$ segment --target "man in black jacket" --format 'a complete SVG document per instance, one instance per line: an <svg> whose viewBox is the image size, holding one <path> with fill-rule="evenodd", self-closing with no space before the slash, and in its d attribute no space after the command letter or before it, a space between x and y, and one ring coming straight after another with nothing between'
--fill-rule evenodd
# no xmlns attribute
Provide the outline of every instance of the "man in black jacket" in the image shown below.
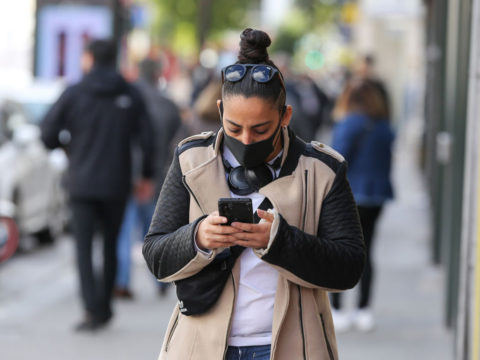
<svg viewBox="0 0 480 360"><path fill-rule="evenodd" d="M67 178L67 188L71 197L73 234L76 241L77 260L82 298L86 316L77 326L76 330L93 330L106 325L112 316L111 301L117 265L116 250L116 240L122 219L127 197L131 192L131 158L132 144L136 141L142 151L142 179L136 184L138 193L148 198L153 191L153 162L151 158L153 150L152 128L142 98L136 89L125 81L115 68L116 60L116 44L109 40L95 40L88 47L82 60L84 69L88 71L80 83L67 88L47 114L42 124L42 140L48 148L64 147L69 159L69 168ZM92 264L92 242L94 233L97 227L97 220L103 233L103 276L96 278Z"/></svg>

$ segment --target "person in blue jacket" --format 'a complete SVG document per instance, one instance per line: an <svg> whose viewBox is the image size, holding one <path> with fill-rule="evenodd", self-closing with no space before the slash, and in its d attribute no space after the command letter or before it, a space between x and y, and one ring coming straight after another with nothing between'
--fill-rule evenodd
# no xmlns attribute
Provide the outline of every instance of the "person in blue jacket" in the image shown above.
<svg viewBox="0 0 480 360"><path fill-rule="evenodd" d="M367 260L364 272L360 282L360 291L357 311L352 315L341 310L341 295L337 293L331 295L336 331L346 330L354 324L360 331L371 331L374 327L374 319L370 306L372 282L374 273L372 261L372 248L375 228L385 202L393 197L392 183L390 178L392 159L392 146L394 139L394 133L390 124L388 106L375 84L371 81L366 79L352 79L346 86L343 92L338 98L334 111L334 116L338 121L333 132L332 147L343 155L349 165L347 174L357 205L363 232L367 256Z"/></svg>

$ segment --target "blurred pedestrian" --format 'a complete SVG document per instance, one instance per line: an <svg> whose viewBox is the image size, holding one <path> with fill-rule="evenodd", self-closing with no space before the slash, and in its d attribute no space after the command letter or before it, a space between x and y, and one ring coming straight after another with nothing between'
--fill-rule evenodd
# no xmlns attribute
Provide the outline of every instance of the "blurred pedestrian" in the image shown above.
<svg viewBox="0 0 480 360"><path fill-rule="evenodd" d="M191 130L194 135L205 131L217 131L221 126L219 119L218 109L216 105L216 101L221 98L222 84L220 76L212 76L209 82L201 91L193 104L193 117L191 125Z"/></svg>
<svg viewBox="0 0 480 360"><path fill-rule="evenodd" d="M378 75L375 69L375 65L376 61L374 56L372 54L368 54L363 56L357 65L355 72L356 77L361 78L359 79L369 80L372 85L376 88L386 109L387 118L391 120L391 108L390 97L386 86L384 82Z"/></svg>
<svg viewBox="0 0 480 360"><path fill-rule="evenodd" d="M175 281L178 299L164 338L160 359L277 359L317 359L333 359L338 357L335 337L327 293L328 289L345 289L353 287L360 277L364 262L364 248L356 206L346 176L346 166L342 156L323 144L302 142L288 127L293 108L286 104L286 92L282 74L268 56L269 37L264 31L247 29L242 32L238 62L224 67L222 96L217 103L223 126L217 133L209 132L186 139L178 146L163 187L143 250L148 267L157 278L163 281ZM251 199L252 223L235 222L226 226L227 218L218 214L218 199L227 197Z"/></svg>
<svg viewBox="0 0 480 360"><path fill-rule="evenodd" d="M292 85L291 96L296 96L296 101L300 109L297 116L297 110L292 118L291 126L295 133L308 142L316 139L317 133L322 126L331 123L330 119L330 115L332 108L331 102L327 96L318 86L311 77L302 73ZM290 92L287 84L287 94Z"/></svg>
<svg viewBox="0 0 480 360"><path fill-rule="evenodd" d="M279 70L284 74L286 79L285 84L287 95L287 101L295 110L292 114L292 118L289 126L295 133L299 137L308 142L315 140L318 132L323 125L331 125L331 117L332 103L326 94L315 82L311 77L306 74L293 74L291 70L291 55L284 53L279 53L275 55L275 63L279 66Z"/></svg>
<svg viewBox="0 0 480 360"><path fill-rule="evenodd" d="M186 111L182 119L182 123L171 144L175 146L171 149L175 151L175 147L179 142L188 137L202 132L217 131L221 126L219 119L218 109L215 102L221 97L221 92L222 84L219 76L213 76L210 81L200 92L193 103L191 111Z"/></svg>
<svg viewBox="0 0 480 360"><path fill-rule="evenodd" d="M372 253L374 235L378 219L382 211L384 203L393 197L392 183L390 177L392 158L392 145L394 138L394 134L389 122L387 107L376 85L366 79L353 79L346 86L343 92L339 97L334 110L334 115L339 121L334 129L332 147L343 155L349 164L348 176L357 205L360 217L367 254L367 263L360 282L360 292L356 310L353 314L342 310L341 295L337 293L332 295L332 300L334 320L337 330L342 331L347 330L352 325L363 331L369 331L373 329L375 324L371 307L371 295L374 272Z"/></svg>
<svg viewBox="0 0 480 360"><path fill-rule="evenodd" d="M125 205L132 188L131 161L132 144L135 140L141 148L143 158L142 177L135 186L143 198L148 198L153 191L152 129L144 103L137 89L126 82L116 69L117 44L110 40L94 40L88 46L82 57L83 68L86 73L81 82L66 89L47 114L42 124L42 139L48 148L64 147L69 160L67 184L72 208L72 229L76 244L76 251L81 293L85 315L75 330L94 330L107 324L113 316L111 300L115 280L117 263L116 250L117 238L123 216ZM98 225L103 235L103 269L101 277L96 275L92 262L92 241Z"/></svg>
<svg viewBox="0 0 480 360"><path fill-rule="evenodd" d="M145 101L150 118L152 122L153 128L155 163L151 165L154 167L155 191L152 197L142 199L142 194L135 192L128 202L119 236L117 248L118 252L118 269L114 293L117 297L129 299L133 298L133 293L130 288L131 256L132 240L136 238L143 240L147 232L154 212L156 201L160 192L169 163L170 165L172 154L171 143L181 124L180 113L177 105L159 90L158 82L162 72L160 60L146 58L139 65L139 79L136 84ZM139 166L141 157L135 154L134 163L135 176L141 176ZM161 295L165 295L168 284L159 283L159 291Z"/></svg>

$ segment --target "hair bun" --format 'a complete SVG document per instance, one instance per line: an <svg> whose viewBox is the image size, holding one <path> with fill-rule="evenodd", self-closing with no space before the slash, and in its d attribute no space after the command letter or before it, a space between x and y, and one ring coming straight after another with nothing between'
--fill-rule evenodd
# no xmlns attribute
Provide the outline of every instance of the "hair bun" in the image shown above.
<svg viewBox="0 0 480 360"><path fill-rule="evenodd" d="M246 28L240 36L240 51L238 57L239 63L260 63L269 61L269 56L267 51L267 47L271 45L271 40L268 34L260 30L255 30L250 28Z"/></svg>

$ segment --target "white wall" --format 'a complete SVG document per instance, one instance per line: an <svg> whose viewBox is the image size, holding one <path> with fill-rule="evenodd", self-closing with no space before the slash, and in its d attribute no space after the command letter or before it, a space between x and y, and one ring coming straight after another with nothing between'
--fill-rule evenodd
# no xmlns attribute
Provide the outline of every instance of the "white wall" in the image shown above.
<svg viewBox="0 0 480 360"><path fill-rule="evenodd" d="M19 80L20 77L25 77L32 73L33 66L33 51L34 37L35 15L35 0L17 0L13 1L3 0L0 3L0 75L2 83L10 78Z"/></svg>

